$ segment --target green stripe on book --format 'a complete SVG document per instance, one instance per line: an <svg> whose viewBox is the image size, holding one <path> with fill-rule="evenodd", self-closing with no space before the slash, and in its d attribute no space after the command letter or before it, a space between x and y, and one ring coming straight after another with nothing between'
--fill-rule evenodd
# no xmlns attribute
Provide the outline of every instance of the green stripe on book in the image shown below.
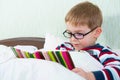
<svg viewBox="0 0 120 80"><path fill-rule="evenodd" d="M11 47L12 50L16 57L19 57L15 49L16 48Z"/></svg>
<svg viewBox="0 0 120 80"><path fill-rule="evenodd" d="M33 57L36 58L37 58L35 55L35 53L33 53Z"/></svg>
<svg viewBox="0 0 120 80"><path fill-rule="evenodd" d="M53 52L54 51L48 51L48 54L50 58L53 62L58 62Z"/></svg>
<svg viewBox="0 0 120 80"><path fill-rule="evenodd" d="M68 68L67 64L64 57L63 56L62 51L60 51L60 54L64 62L66 68Z"/></svg>
<svg viewBox="0 0 120 80"><path fill-rule="evenodd" d="M65 62L62 56L60 51L55 51L57 56L58 56L58 58L61 64L65 67L67 67Z"/></svg>
<svg viewBox="0 0 120 80"><path fill-rule="evenodd" d="M31 53L29 53L30 58L35 58L33 54Z"/></svg>
<svg viewBox="0 0 120 80"><path fill-rule="evenodd" d="M26 57L29 58L30 58L29 52L24 52Z"/></svg>

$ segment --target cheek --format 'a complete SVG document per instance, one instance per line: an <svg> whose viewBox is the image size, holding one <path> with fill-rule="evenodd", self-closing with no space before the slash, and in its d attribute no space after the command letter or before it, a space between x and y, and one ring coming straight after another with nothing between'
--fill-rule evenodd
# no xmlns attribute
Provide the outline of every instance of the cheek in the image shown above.
<svg viewBox="0 0 120 80"><path fill-rule="evenodd" d="M92 37L90 37L86 38L84 41L80 42L84 45L85 45L85 47L91 46L91 45L95 44L96 38Z"/></svg>
<svg viewBox="0 0 120 80"><path fill-rule="evenodd" d="M80 46L82 46L82 48L88 47L89 46L93 44L94 42L94 40L90 38L85 38L82 40L80 40Z"/></svg>
<svg viewBox="0 0 120 80"><path fill-rule="evenodd" d="M89 44L93 41L93 37L89 36L91 37L84 38L83 42L87 44Z"/></svg>
<svg viewBox="0 0 120 80"><path fill-rule="evenodd" d="M86 47L89 43L90 42L89 39L83 39L85 40L81 40L80 43L81 46Z"/></svg>

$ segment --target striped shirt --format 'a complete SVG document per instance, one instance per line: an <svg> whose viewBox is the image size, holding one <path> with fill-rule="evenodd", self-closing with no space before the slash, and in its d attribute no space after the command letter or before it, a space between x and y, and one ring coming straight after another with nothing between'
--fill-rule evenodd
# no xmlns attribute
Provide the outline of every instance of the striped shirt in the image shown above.
<svg viewBox="0 0 120 80"><path fill-rule="evenodd" d="M87 51L87 52L101 63L104 67L105 68L99 71L94 71L93 73L96 79L97 80L120 80L120 58L116 53L112 52L110 48L108 47L103 46L99 44L94 44L96 45L92 46L82 49L83 50ZM62 44L55 49L59 50L75 50L73 46L69 43L66 43L66 42Z"/></svg>

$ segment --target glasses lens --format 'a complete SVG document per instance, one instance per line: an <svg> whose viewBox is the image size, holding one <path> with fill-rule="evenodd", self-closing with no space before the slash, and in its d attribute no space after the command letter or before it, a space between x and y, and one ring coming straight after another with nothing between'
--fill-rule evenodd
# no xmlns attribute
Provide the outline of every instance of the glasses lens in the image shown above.
<svg viewBox="0 0 120 80"><path fill-rule="evenodd" d="M85 36L83 34L79 33L75 33L74 36L76 39L81 39Z"/></svg>
<svg viewBox="0 0 120 80"><path fill-rule="evenodd" d="M67 31L66 31L62 34L66 37L69 38L73 35L69 32Z"/></svg>

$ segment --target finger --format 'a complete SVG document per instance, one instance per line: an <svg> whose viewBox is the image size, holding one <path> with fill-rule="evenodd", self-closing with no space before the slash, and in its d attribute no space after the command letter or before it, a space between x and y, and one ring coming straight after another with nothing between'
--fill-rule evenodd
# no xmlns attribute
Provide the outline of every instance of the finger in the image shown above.
<svg viewBox="0 0 120 80"><path fill-rule="evenodd" d="M76 68L72 69L73 72L77 72L76 73L81 71L81 68Z"/></svg>

